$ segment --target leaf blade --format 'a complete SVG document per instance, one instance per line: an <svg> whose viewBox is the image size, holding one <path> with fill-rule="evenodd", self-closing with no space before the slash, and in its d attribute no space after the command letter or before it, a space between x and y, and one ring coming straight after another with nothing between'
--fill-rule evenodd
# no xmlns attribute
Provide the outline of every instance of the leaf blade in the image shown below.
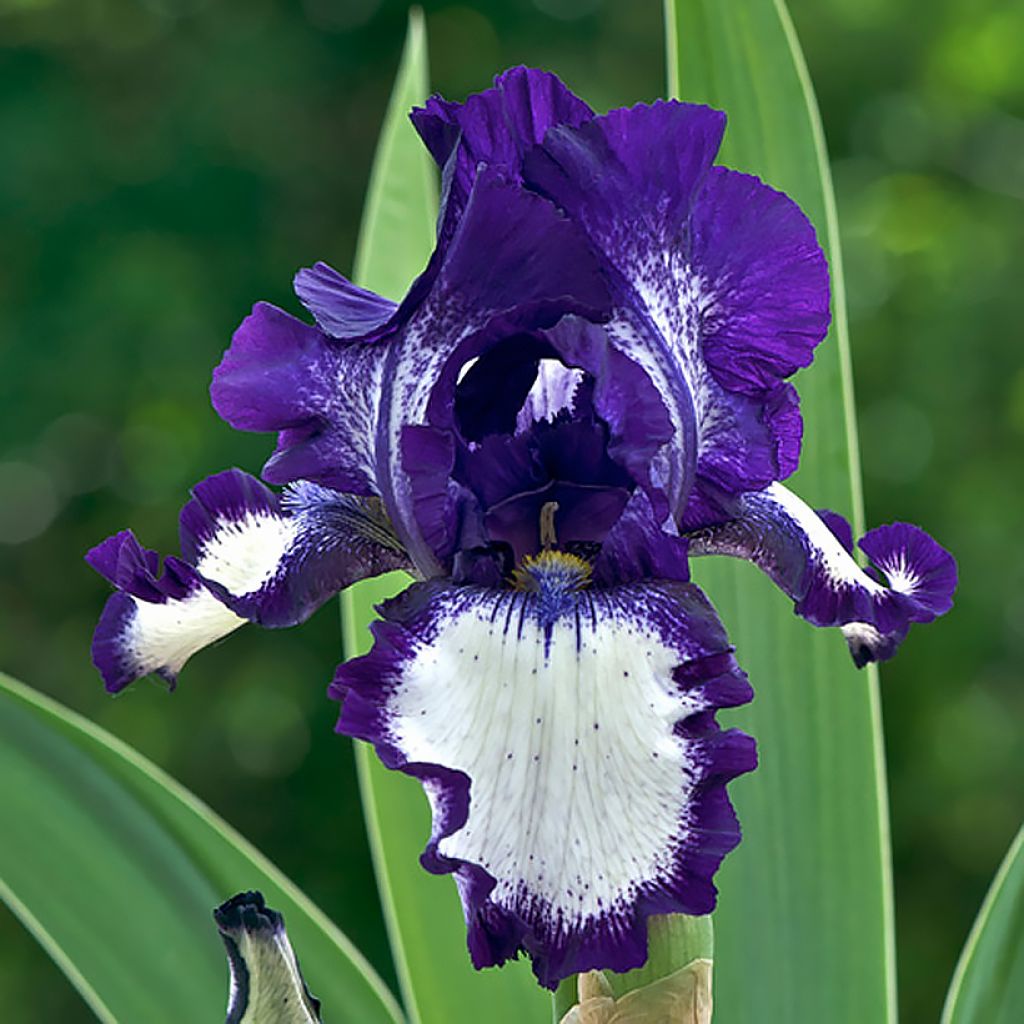
<svg viewBox="0 0 1024 1024"><path fill-rule="evenodd" d="M387 1023L401 1020L397 1004L360 954L287 878L207 807L136 752L80 716L0 674L0 766L6 781L0 792L0 817L11 825L0 848L0 894L54 958L101 1021L169 1021L209 1019L226 1004L227 978L224 955L211 915L214 906L237 889L261 888L284 914L311 986L335 1011L331 1019Z"/></svg>
<svg viewBox="0 0 1024 1024"><path fill-rule="evenodd" d="M994 879L965 945L953 976L942 1015L941 1024L1011 1024L1024 1018L1024 826L1015 838Z"/></svg>
<svg viewBox="0 0 1024 1024"><path fill-rule="evenodd" d="M716 1021L727 1024L756 1019L768 1024L895 1020L895 982L888 816L876 673L856 674L836 632L816 631L795 619L789 603L749 566L698 563L694 573L720 611L758 694L753 705L729 718L758 737L762 763L757 772L731 787L746 837L720 871L721 901L716 916ZM784 4L770 0L737 0L724 6L709 0L666 0L670 87L672 94L725 109L731 118L720 162L759 175L794 198L814 222L830 260L833 282L833 327L812 368L797 377L806 423L804 451L794 487L817 506L826 505L848 514L860 533L863 519L844 294L836 214L820 121L805 65ZM782 950L781 957L764 957L764 949Z"/></svg>

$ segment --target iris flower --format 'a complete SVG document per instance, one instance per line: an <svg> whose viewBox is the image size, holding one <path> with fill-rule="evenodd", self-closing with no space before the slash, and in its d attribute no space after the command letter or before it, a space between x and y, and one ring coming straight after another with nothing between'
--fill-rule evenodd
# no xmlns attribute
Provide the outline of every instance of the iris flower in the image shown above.
<svg viewBox="0 0 1024 1024"><path fill-rule="evenodd" d="M691 557L719 554L748 559L768 573L812 625L841 627L857 665L891 656L913 622L927 622L949 609L957 572L952 558L922 531L904 523L873 529L859 543L875 569L863 570L853 558L850 528L838 514L816 512L780 483L797 468L803 422L790 376L809 363L829 324L829 271L811 225L793 201L751 176L714 165L726 117L705 106L666 101L596 114L551 75L518 67L463 104L432 97L411 119L442 171L442 202L435 253L400 305L362 289L323 263L297 273L294 287L314 324L262 302L240 326L213 377L212 405L233 428L278 434L262 480L233 469L200 482L180 515L181 555L162 561L125 530L87 556L116 587L95 633L94 659L111 692L153 672L173 684L187 658L246 623L291 627L352 582L389 570L406 569L417 581L382 607L371 653L340 665L329 691L342 705L337 731L373 743L384 765L420 779L432 809L434 827L421 861L428 872L453 873L464 907L474 965L497 965L525 950L543 986L591 968L629 969L646 959L646 918L655 913L705 914L715 905L714 872L741 836L725 785L757 762L752 738L716 725L716 711L748 702L753 694L715 611L688 574Z"/></svg>

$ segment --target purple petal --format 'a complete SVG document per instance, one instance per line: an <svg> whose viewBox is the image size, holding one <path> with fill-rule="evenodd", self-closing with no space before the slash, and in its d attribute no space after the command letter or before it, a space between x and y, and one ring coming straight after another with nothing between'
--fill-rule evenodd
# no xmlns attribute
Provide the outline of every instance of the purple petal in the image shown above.
<svg viewBox="0 0 1024 1024"><path fill-rule="evenodd" d="M215 371L210 393L215 410L234 428L251 431L279 431L277 450L264 468L264 477L275 484L306 478L350 493L373 494L376 489L376 457L373 449L386 348L379 344L331 342L321 331L268 304L258 303L235 333L230 347Z"/></svg>
<svg viewBox="0 0 1024 1024"><path fill-rule="evenodd" d="M919 527L905 523L895 523L874 528L866 533L858 545L885 576L892 589L912 599L911 617L914 622L929 622L950 610L958 580L956 563L952 556Z"/></svg>
<svg viewBox="0 0 1024 1024"><path fill-rule="evenodd" d="M803 423L797 391L791 383L780 383L767 393L764 407L763 420L767 425L774 442L772 461L778 468L776 479L784 480L794 473L798 467L803 434Z"/></svg>
<svg viewBox="0 0 1024 1024"><path fill-rule="evenodd" d="M438 96L431 97L424 106L413 110L411 120L439 166L444 167L455 153L447 204L455 212L460 212L469 196L480 163L504 168L517 178L525 150L542 141L549 127L562 124L578 125L592 118L593 111L569 91L554 74L517 66L497 76L492 88L468 97L465 103L449 102Z"/></svg>
<svg viewBox="0 0 1024 1024"><path fill-rule="evenodd" d="M279 431L278 449L263 471L267 480L280 483L306 478L346 492L381 495L414 565L426 576L443 571L441 558L431 545L449 532L437 516L446 514L444 504L420 502L402 460L402 434L407 428L435 426L425 409L435 390L445 392L439 403L450 425L454 387L460 368L483 349L506 338L546 328L568 312L600 317L609 304L603 273L580 232L549 202L523 191L497 170L485 170L477 177L465 213L423 297L396 330L374 342L340 342L270 306L260 304L239 329L215 376L211 393L218 412L238 429ZM418 467L415 476L433 497L446 491L445 481L428 479Z"/></svg>
<svg viewBox="0 0 1024 1024"><path fill-rule="evenodd" d="M650 241L672 237L677 247L686 241L680 232L690 212L694 194L706 176L718 151L725 125L725 115L708 107L660 100L653 104L617 109L576 126L562 125L550 129L541 147L529 151L524 162L524 181L552 199L581 223L609 256L631 261L642 247L654 251ZM623 268L627 279L632 268Z"/></svg>
<svg viewBox="0 0 1024 1024"><path fill-rule="evenodd" d="M439 495L446 485L441 479L429 479L420 467L403 461L402 435L410 428L430 427L443 430L455 429L455 393L461 370L469 361L506 339L528 335L551 326L569 312L600 318L608 306L608 294L601 270L580 231L547 201L523 191L498 172L484 168L477 177L470 199L432 291L394 341L381 408L378 449L387 456L386 470L377 476L381 495L411 556L425 576L441 572L443 564L424 537L444 535L444 523L424 520L429 513L417 495ZM438 514L451 515L440 505Z"/></svg>
<svg viewBox="0 0 1024 1024"><path fill-rule="evenodd" d="M853 553L854 543L852 528L848 520L840 514L828 509L817 509L816 513L847 552Z"/></svg>
<svg viewBox="0 0 1024 1024"><path fill-rule="evenodd" d="M814 347L824 336L829 320L827 267L810 224L791 201L751 177L711 166L724 126L724 116L710 109L671 102L610 112L577 128L557 127L525 159L524 180L571 213L605 255L620 307L606 328L614 344L638 363L656 384L669 410L675 432L666 461L687 470L668 479L667 492L678 520L691 528L723 516L715 492L728 496L762 488L789 475L797 465L802 428L796 394L782 379L810 361Z"/></svg>
<svg viewBox="0 0 1024 1024"><path fill-rule="evenodd" d="M433 831L421 862L433 873L455 873L469 928L469 947L476 967L498 964L525 950L542 985L553 988L565 976L592 968L631 969L646 959L646 919L657 912L709 913L715 903L714 874L723 856L739 842L738 826L724 784L755 765L753 742L738 731L721 732L713 719L716 709L749 701L751 692L711 607L694 586L663 581L604 590L582 589L586 563L548 552L519 575L523 590L504 591L437 581L414 586L384 607L371 654L340 667L331 693L343 702L338 731L373 742L384 764L421 779L433 810Z"/></svg>
<svg viewBox="0 0 1024 1024"><path fill-rule="evenodd" d="M542 507L554 502L553 524L560 547L601 541L620 515L633 487L629 474L609 456L608 427L591 415L570 417L565 411L551 421L541 420L517 435L491 435L471 449L461 446L455 476L477 499L484 518L489 541L509 544L516 564L525 556L536 554L541 547L540 526Z"/></svg>
<svg viewBox="0 0 1024 1024"><path fill-rule="evenodd" d="M302 303L313 315L321 329L333 338L344 340L373 340L379 337L390 324L399 307L396 303L355 285L325 263L319 262L312 267L301 269L294 277L294 289Z"/></svg>
<svg viewBox="0 0 1024 1024"><path fill-rule="evenodd" d="M913 622L927 622L949 610L958 578L953 557L919 528L904 523L880 527L867 533L859 544L889 581L887 586L861 570L844 545L844 520L830 513L825 520L784 487L776 483L762 492L744 495L738 503L738 512L731 521L690 534L691 555L722 554L753 560L795 603L795 611L817 626L841 625L857 665L891 658Z"/></svg>
<svg viewBox="0 0 1024 1024"><path fill-rule="evenodd" d="M251 620L270 627L288 626L304 620L327 599L354 581L409 564L375 500L340 494L310 483L297 484L280 498L251 476L232 469L201 482L181 512L180 529L183 558L167 557L160 575L158 554L142 549L129 531L117 534L89 552L86 560L119 589L108 601L94 635L93 658L110 691L116 693L137 679L154 672L172 683L190 656Z"/></svg>
<svg viewBox="0 0 1024 1024"><path fill-rule="evenodd" d="M594 382L593 401L594 411L608 426L610 434L608 449L609 456L621 465L646 492L659 515L666 516L669 510L667 496L674 486L685 488L685 462L682 467L665 463L664 456L674 435L674 425L655 381L642 366L617 348L605 329L575 316L565 318L545 335L565 363L588 372Z"/></svg>
<svg viewBox="0 0 1024 1024"><path fill-rule="evenodd" d="M815 346L824 338L830 321L828 267L811 223L792 200L751 176L716 166L708 176L694 203L691 219L690 260L704 282L709 301L699 326L704 357L716 379L728 389L757 397L812 361Z"/></svg>
<svg viewBox="0 0 1024 1024"><path fill-rule="evenodd" d="M688 540L667 532L659 523L648 498L642 491L636 491L621 517L608 534L594 565L594 579L600 586L608 586L637 582L649 579L670 579L685 582L689 581Z"/></svg>

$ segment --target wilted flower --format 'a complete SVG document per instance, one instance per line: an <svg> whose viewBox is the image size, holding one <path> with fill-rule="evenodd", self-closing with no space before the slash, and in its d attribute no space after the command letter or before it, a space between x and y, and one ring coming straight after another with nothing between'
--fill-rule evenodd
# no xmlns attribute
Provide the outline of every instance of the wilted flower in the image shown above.
<svg viewBox="0 0 1024 1024"><path fill-rule="evenodd" d="M272 1021L276 1024L321 1024L320 1001L309 992L287 934L283 915L266 905L263 893L248 890L231 898L214 909L213 916L227 953L230 979L226 1024L243 1024L260 1021Z"/></svg>
<svg viewBox="0 0 1024 1024"><path fill-rule="evenodd" d="M123 532L91 551L90 562L117 586L96 632L94 658L112 692L153 671L172 681L190 655L250 620L271 627L294 625L350 582L401 567L420 579L383 608L371 653L340 666L330 692L343 703L338 730L373 743L385 765L421 779L433 809L433 832L422 860L428 871L455 873L476 966L498 964L526 949L542 985L591 968L627 969L645 960L647 916L663 912L707 913L715 902L713 874L740 834L724 785L756 764L752 739L715 723L716 710L749 701L751 690L711 605L689 578L688 556L720 553L750 559L766 571L813 624L843 627L857 664L890 656L911 624L947 611L955 583L954 560L917 527L899 524L870 531L860 545L884 577L856 566L849 527L837 514L815 512L779 483L796 469L802 430L797 394L785 379L809 363L830 322L827 266L809 222L791 200L750 176L713 166L726 118L706 107L663 101L597 116L549 74L515 68L462 105L433 98L412 119L444 174L438 244L428 266L399 305L357 287L322 263L297 275L295 287L315 326L261 303L242 324L213 378L213 406L238 429L278 432L278 446L262 474L281 494L235 469L199 483L181 515L181 556L163 562Z"/></svg>

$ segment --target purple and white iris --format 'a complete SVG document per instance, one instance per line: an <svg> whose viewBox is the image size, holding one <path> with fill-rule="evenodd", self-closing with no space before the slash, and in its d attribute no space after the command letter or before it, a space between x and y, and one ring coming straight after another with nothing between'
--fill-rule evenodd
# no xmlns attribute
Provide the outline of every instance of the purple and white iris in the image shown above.
<svg viewBox="0 0 1024 1024"><path fill-rule="evenodd" d="M260 303L240 327L213 378L212 404L237 429L279 433L263 482L234 469L201 482L181 514L181 556L161 560L124 531L90 551L89 562L116 585L96 632L93 656L111 692L153 672L172 682L190 655L246 623L292 626L355 580L400 567L419 580L382 608L372 652L340 666L329 692L342 703L338 731L372 742L385 765L421 779L433 811L433 831L422 860L428 871L454 874L464 906L473 963L483 968L527 951L542 985L590 968L628 969L646 959L646 917L656 912L708 913L715 903L712 875L740 835L725 784L756 765L753 739L715 724L716 710L745 703L753 695L713 608L689 578L689 556L723 554L750 559L774 580L812 624L842 627L857 665L891 656L913 622L929 621L949 608L956 580L954 559L918 528L900 523L870 531L859 544L876 568L863 571L853 559L849 525L834 513L816 513L780 483L796 469L802 430L797 394L786 378L809 363L829 324L828 268L810 223L792 201L751 176L713 165L726 118L710 108L669 101L596 115L551 75L519 67L461 105L434 97L411 118L442 171L443 199L435 253L400 305L361 289L322 263L298 273L294 286L314 325Z"/></svg>

